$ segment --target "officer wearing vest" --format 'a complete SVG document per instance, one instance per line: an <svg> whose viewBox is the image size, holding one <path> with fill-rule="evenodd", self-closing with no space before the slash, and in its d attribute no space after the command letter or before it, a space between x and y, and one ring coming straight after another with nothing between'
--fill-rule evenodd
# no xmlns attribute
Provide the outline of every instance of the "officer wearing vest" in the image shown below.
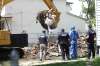
<svg viewBox="0 0 100 66"><path fill-rule="evenodd" d="M94 44L95 42L94 38L96 37L96 32L92 29L92 25L89 25L88 28L89 28L87 33L87 37L85 38L87 38L88 48L88 59L90 59L91 55L92 52L92 58L95 58L95 45Z"/></svg>
<svg viewBox="0 0 100 66"><path fill-rule="evenodd" d="M42 31L42 33L44 34L40 35L39 39L40 47L40 61L47 59L46 58L47 47L48 41L47 40L46 31Z"/></svg>
<svg viewBox="0 0 100 66"><path fill-rule="evenodd" d="M60 34L58 36L58 43L59 43L62 55L62 59L65 60L65 56L66 56L68 60L69 58L69 45L70 47L69 41L69 37L68 33L66 33L64 29L62 29Z"/></svg>

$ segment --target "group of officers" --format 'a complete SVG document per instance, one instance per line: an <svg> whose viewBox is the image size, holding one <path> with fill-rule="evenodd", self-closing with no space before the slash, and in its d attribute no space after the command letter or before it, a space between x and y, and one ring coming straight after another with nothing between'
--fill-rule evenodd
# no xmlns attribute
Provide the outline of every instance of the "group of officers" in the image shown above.
<svg viewBox="0 0 100 66"><path fill-rule="evenodd" d="M71 30L69 33L65 32L65 30L63 28L58 36L58 43L60 47L62 58L64 60L66 60L66 57L69 61L71 59L77 59L78 53L77 55L77 50L78 46L77 48L77 42L79 38L79 36L78 31L75 30L75 26L74 25L71 29ZM95 31L92 29L92 25L89 25L88 28L87 35L86 33L86 38L88 49L88 59L92 58L90 57L95 58L95 47L94 46L95 42L94 38L95 40L96 35ZM40 35L39 39L40 51L40 59L41 61L46 59L47 50L48 42L48 36L46 35L46 31L41 32L44 34Z"/></svg>

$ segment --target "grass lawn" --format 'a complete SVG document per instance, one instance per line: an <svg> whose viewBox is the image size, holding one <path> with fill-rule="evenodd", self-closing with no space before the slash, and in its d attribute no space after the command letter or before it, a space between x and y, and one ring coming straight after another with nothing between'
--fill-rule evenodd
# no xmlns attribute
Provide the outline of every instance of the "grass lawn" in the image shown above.
<svg viewBox="0 0 100 66"><path fill-rule="evenodd" d="M100 66L100 57L98 57L93 61L92 66Z"/></svg>
<svg viewBox="0 0 100 66"><path fill-rule="evenodd" d="M76 61L78 62L73 62L61 63L50 64L44 65L37 65L40 66L86 66L86 63L83 61Z"/></svg>
<svg viewBox="0 0 100 66"><path fill-rule="evenodd" d="M85 61L79 61L75 62L69 62L57 63L53 64L41 65L37 65L40 66L87 66L87 65ZM92 61L91 62L91 66L100 66L100 57L97 58Z"/></svg>

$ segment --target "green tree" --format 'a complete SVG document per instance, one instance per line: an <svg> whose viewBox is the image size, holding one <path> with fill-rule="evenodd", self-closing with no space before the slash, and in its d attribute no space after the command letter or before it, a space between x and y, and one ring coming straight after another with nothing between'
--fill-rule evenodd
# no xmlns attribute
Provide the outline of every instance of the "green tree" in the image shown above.
<svg viewBox="0 0 100 66"><path fill-rule="evenodd" d="M94 25L92 26L96 26L95 11L95 0L79 0L82 4L82 13L85 14L85 17L88 21L88 23Z"/></svg>

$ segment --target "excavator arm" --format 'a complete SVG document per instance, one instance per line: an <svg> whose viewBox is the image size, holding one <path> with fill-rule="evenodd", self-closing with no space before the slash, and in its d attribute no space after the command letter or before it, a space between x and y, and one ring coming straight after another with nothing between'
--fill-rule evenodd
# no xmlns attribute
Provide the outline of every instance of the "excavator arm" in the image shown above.
<svg viewBox="0 0 100 66"><path fill-rule="evenodd" d="M50 29L55 29L56 28L58 23L60 19L60 13L55 6L53 0L43 0L43 1L49 9L49 10L47 10L42 11L38 14L37 19L40 23L41 25L44 29L48 29L48 27L46 23L45 25L46 16L46 12L47 14L50 9L51 10L52 9L51 13L52 11L52 15L55 15L54 20L52 24L51 26L50 24Z"/></svg>
<svg viewBox="0 0 100 66"><path fill-rule="evenodd" d="M56 11L57 10L53 2L53 0L43 0L45 4L46 4L49 9L53 9L53 7Z"/></svg>
<svg viewBox="0 0 100 66"><path fill-rule="evenodd" d="M52 29L56 28L59 21L60 14L55 6L53 2L53 0L43 0L43 1L49 9L49 10L52 9L52 14L56 16L54 19L55 19L55 20L52 25L50 25L51 30ZM10 38L10 33L11 32L7 31L0 30L0 45L9 45L11 43ZM46 15L48 12L48 10L44 10L46 11L43 11L40 13L39 14L37 17L38 20L39 18L39 21L42 27L46 29L48 29L47 23L46 25L45 23ZM2 9L2 8L9 3L15 0L0 0L0 14ZM0 16L1 17L1 13ZM0 19L1 22L1 18ZM12 4L12 6L13 6L13 5Z"/></svg>
<svg viewBox="0 0 100 66"><path fill-rule="evenodd" d="M56 16L55 19L55 23L54 23L56 26L59 21L60 17L60 13L55 6L53 0L43 0L45 4L46 4L50 11L51 8L52 10L52 14Z"/></svg>
<svg viewBox="0 0 100 66"><path fill-rule="evenodd" d="M14 0L0 0L0 7L2 5L3 6L7 4L12 1Z"/></svg>
<svg viewBox="0 0 100 66"><path fill-rule="evenodd" d="M50 10L51 8L52 10L52 15L55 15L53 23L50 27L52 29L56 28L60 18L60 13L55 6L53 0L43 0L43 1L49 9ZM45 16L48 11L48 10L44 10L46 11L42 11L38 14L37 19L40 23L43 28L48 29L47 24L46 26L45 21L46 17ZM2 9L6 4L7 4L13 1L14 0L0 0L0 14Z"/></svg>
<svg viewBox="0 0 100 66"><path fill-rule="evenodd" d="M9 3L13 1L14 0L0 0L0 11L3 7L4 6Z"/></svg>
<svg viewBox="0 0 100 66"><path fill-rule="evenodd" d="M14 0L0 0L0 46L3 45L10 45L11 41L10 40L10 32L8 31L3 30L3 27L1 26L2 22L1 11L4 6L9 3L13 1ZM1 28L2 28L2 29L1 30Z"/></svg>

